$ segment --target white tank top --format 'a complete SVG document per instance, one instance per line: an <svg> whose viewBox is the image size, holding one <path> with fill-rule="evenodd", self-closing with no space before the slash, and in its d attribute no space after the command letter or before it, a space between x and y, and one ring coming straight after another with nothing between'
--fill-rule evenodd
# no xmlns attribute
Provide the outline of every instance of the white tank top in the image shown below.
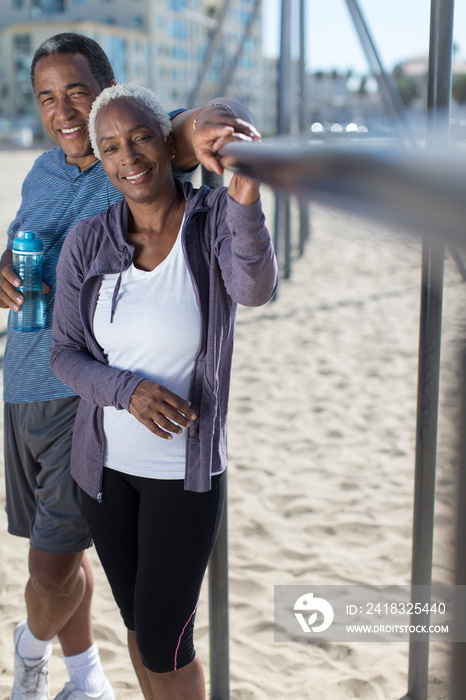
<svg viewBox="0 0 466 700"><path fill-rule="evenodd" d="M94 317L94 333L111 366L121 370L128 369L142 377L164 385L182 398L190 400L194 365L200 347L201 335L201 319L193 285L186 263L179 233L172 249L166 259L152 271L142 271L132 265L123 273L112 324L110 318L113 293L119 274L104 275ZM186 429L179 435L173 433L173 440L166 440L153 434L126 410L118 410L113 407L104 407L104 427L106 439L105 466L131 475L162 479L183 479L185 474L186 442Z"/></svg>

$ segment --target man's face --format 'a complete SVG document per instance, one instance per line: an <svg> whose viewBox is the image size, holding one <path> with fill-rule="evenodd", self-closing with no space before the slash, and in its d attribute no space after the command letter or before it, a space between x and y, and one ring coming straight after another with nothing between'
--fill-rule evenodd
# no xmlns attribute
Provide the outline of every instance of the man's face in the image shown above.
<svg viewBox="0 0 466 700"><path fill-rule="evenodd" d="M101 88L91 72L87 58L80 54L56 54L39 59L35 67L35 91L43 123L50 137L65 153L67 163L77 165L82 171L96 161L89 141L88 128L88 117L95 98L101 92Z"/></svg>

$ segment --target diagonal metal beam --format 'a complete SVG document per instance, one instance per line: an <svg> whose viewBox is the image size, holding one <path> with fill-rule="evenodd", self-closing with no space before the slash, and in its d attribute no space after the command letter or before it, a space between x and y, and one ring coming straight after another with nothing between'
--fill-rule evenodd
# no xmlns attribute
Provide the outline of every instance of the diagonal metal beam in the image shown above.
<svg viewBox="0 0 466 700"><path fill-rule="evenodd" d="M263 0L254 0L254 4L249 16L248 21L241 36L237 49L233 58L225 72L222 78L219 90L219 95L225 95L231 83L239 61L244 50L245 44L251 33Z"/></svg>
<svg viewBox="0 0 466 700"><path fill-rule="evenodd" d="M405 107L398 90L391 77L385 70L381 58L357 0L345 0L370 67L373 74L378 83L379 89L385 104L391 113L403 124L405 124L406 118Z"/></svg>
<svg viewBox="0 0 466 700"><path fill-rule="evenodd" d="M216 17L216 25L211 35L207 51L196 82L188 97L188 107L194 107L198 99L201 88L206 75L211 65L214 56L220 42L224 23L231 1L232 0L223 0Z"/></svg>

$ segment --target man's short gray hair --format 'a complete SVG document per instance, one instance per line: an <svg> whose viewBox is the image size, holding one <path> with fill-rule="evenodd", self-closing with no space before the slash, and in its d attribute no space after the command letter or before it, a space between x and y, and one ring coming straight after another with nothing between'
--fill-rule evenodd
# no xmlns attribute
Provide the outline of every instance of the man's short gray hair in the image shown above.
<svg viewBox="0 0 466 700"><path fill-rule="evenodd" d="M118 99L127 99L139 105L159 126L163 137L165 141L172 130L171 121L165 110L152 91L144 87L129 83L119 83L103 90L94 101L89 117L89 134L90 140L94 153L97 158L101 158L97 140L96 124L97 116L101 108Z"/></svg>
<svg viewBox="0 0 466 700"><path fill-rule="evenodd" d="M53 55L80 54L87 59L92 74L97 81L101 89L106 88L114 79L114 74L111 65L107 56L99 44L92 39L84 35L70 32L64 32L53 36L44 41L35 52L32 62L30 76L33 89L35 92L35 71L36 63L42 58Z"/></svg>

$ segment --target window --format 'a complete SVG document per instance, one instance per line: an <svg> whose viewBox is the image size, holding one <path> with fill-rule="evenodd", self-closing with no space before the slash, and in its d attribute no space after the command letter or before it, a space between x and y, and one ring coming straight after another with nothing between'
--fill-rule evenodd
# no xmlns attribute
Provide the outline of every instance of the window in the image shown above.
<svg viewBox="0 0 466 700"><path fill-rule="evenodd" d="M175 59L183 60L187 60L188 58L188 52L186 48L184 47L177 46L173 46L171 49L171 57Z"/></svg>
<svg viewBox="0 0 466 700"><path fill-rule="evenodd" d="M18 34L13 36L13 54L15 77L16 83L29 83L29 79L31 63L31 56L32 52L31 45L31 36L28 34Z"/></svg>
<svg viewBox="0 0 466 700"><path fill-rule="evenodd" d="M144 17L141 15L134 15L130 20L130 27L138 29L143 29L144 27Z"/></svg>
<svg viewBox="0 0 466 700"><path fill-rule="evenodd" d="M255 51L255 42L253 38L249 37L246 41L244 45L244 53L254 53Z"/></svg>
<svg viewBox="0 0 466 700"><path fill-rule="evenodd" d="M247 70L251 70L253 66L253 63L250 57L242 56L239 62L239 66L244 69Z"/></svg>
<svg viewBox="0 0 466 700"><path fill-rule="evenodd" d="M115 77L118 82L124 82L128 80L127 63L128 54L126 42L124 39L116 36L108 36L103 47L115 72Z"/></svg>
<svg viewBox="0 0 466 700"><path fill-rule="evenodd" d="M244 27L247 26L248 22L249 22L251 13L245 10L241 10L240 9L238 18L240 25Z"/></svg>
<svg viewBox="0 0 466 700"><path fill-rule="evenodd" d="M18 34L13 37L13 48L15 53L29 55L31 52L31 36L28 34Z"/></svg>
<svg viewBox="0 0 466 700"><path fill-rule="evenodd" d="M43 15L58 13L63 13L65 10L65 0L32 0L31 5L31 14L34 18Z"/></svg>
<svg viewBox="0 0 466 700"><path fill-rule="evenodd" d="M182 20L172 20L170 23L170 34L172 38L177 39L188 39L188 32L187 23Z"/></svg>

